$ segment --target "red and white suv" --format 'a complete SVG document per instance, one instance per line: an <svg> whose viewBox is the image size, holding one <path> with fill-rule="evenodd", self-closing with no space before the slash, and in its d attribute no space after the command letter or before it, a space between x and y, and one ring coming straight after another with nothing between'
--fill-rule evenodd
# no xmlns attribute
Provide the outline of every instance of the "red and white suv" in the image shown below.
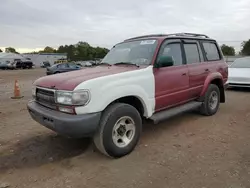
<svg viewBox="0 0 250 188"><path fill-rule="evenodd" d="M94 143L101 152L112 157L121 157L131 152L135 147L140 137L142 126L142 118L151 119L156 123L169 117L191 109L198 108L202 114L209 116L216 113L220 104L225 102L224 86L228 77L228 67L223 58L223 56L216 41L204 35L188 33L176 33L178 34L154 35L141 36L129 39L114 46L102 61L99 66L72 72L42 77L35 81L32 91L34 99L28 103L28 109L33 119L48 128L63 135L76 138L85 137L93 137Z"/></svg>

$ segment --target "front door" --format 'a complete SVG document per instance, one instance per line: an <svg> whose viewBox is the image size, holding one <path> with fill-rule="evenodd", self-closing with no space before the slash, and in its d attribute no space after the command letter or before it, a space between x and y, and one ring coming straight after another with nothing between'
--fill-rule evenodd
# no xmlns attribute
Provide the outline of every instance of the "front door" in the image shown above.
<svg viewBox="0 0 250 188"><path fill-rule="evenodd" d="M178 39L168 40L164 41L157 56L156 63L160 56L172 56L174 61L174 65L170 67L166 67L154 68L155 86L155 111L159 111L182 103L188 101L189 97L188 98L189 80L189 75L187 65L184 64L184 58L181 41Z"/></svg>

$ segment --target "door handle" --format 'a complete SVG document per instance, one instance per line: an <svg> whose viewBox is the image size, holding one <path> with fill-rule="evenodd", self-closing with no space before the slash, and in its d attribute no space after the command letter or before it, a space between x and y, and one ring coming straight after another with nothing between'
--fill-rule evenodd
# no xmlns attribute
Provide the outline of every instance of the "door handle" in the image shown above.
<svg viewBox="0 0 250 188"><path fill-rule="evenodd" d="M182 73L182 76L186 76L188 74L186 73Z"/></svg>
<svg viewBox="0 0 250 188"><path fill-rule="evenodd" d="M205 72L209 72L209 69L205 69Z"/></svg>

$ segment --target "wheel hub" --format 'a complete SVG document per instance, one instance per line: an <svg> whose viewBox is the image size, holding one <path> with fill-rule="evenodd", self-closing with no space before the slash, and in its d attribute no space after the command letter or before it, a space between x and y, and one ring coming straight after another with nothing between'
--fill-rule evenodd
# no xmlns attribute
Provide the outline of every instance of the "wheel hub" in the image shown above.
<svg viewBox="0 0 250 188"><path fill-rule="evenodd" d="M117 129L117 133L121 136L124 136L125 132L126 134L126 129L125 125L119 125L121 126Z"/></svg>
<svg viewBox="0 0 250 188"><path fill-rule="evenodd" d="M113 141L116 146L121 148L125 147L130 144L134 137L135 133L135 124L132 118L128 116L125 116L118 119L113 128L113 132L112 137Z"/></svg>
<svg viewBox="0 0 250 188"><path fill-rule="evenodd" d="M216 108L217 106L218 100L218 96L217 92L213 91L210 96L209 99L209 106L212 110Z"/></svg>

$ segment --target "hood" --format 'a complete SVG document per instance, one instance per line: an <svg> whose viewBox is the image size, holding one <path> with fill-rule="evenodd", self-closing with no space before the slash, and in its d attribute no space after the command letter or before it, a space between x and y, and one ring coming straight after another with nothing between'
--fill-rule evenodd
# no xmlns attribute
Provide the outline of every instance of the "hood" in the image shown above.
<svg viewBox="0 0 250 188"><path fill-rule="evenodd" d="M127 66L120 65L118 66L98 66L90 68L85 68L80 70L57 74L43 77L40 78L35 81L34 84L35 85L40 87L57 89L62 90L66 90L73 91L76 86L85 81L92 79L109 75L121 73L140 69L144 68L146 67L137 67L129 65Z"/></svg>
<svg viewBox="0 0 250 188"><path fill-rule="evenodd" d="M230 66L228 70L229 72L229 77L246 77L250 78L250 68L230 68Z"/></svg>

